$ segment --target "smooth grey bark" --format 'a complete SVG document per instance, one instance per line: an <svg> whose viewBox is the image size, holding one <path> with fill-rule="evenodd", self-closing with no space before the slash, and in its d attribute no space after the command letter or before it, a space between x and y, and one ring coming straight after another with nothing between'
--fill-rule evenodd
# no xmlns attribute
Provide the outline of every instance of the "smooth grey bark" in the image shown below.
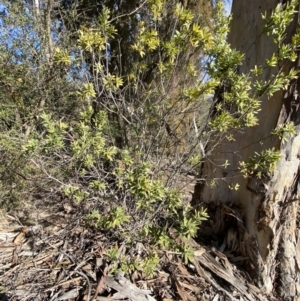
<svg viewBox="0 0 300 301"><path fill-rule="evenodd" d="M200 174L201 181L196 185L193 202L194 206L204 202L208 206L213 223L210 232L217 234L224 240L227 250L240 254L248 258L243 261L244 266L264 293L276 295L280 300L297 300L300 295L300 243L298 221L300 187L298 188L300 169L300 124L299 97L297 92L300 88L300 80L291 83L289 90L276 93L271 99L262 98L261 110L259 114L259 125L234 134L235 141L224 141L218 146L214 148L203 165ZM263 34L263 22L261 14L265 12L269 14L275 8L279 1L273 0L234 0L232 8L233 17L229 39L232 47L245 54L245 60L239 71L246 74L256 65L266 66L266 61L277 49L272 38ZM266 176L259 179L254 175L249 178L244 178L238 173L239 161L246 161L256 153L273 147L281 152L281 158L278 163L276 171L270 176ZM277 125L291 121L296 124L297 135L284 144L275 136L270 134ZM276 69L266 68L260 79L268 80ZM298 24L296 17L287 34L287 40L294 33ZM299 64L299 58L295 64L286 64L285 69L298 68ZM230 183L240 185L239 191L232 190L228 187ZM227 169L220 167L227 159L231 165ZM215 178L216 186L211 188L209 182ZM207 145L208 151L213 145Z"/></svg>

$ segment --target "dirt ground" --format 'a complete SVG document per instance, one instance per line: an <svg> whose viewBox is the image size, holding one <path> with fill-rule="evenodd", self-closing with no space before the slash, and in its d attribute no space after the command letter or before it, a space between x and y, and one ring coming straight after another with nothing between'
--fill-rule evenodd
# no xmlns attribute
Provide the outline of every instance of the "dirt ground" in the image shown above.
<svg viewBox="0 0 300 301"><path fill-rule="evenodd" d="M5 213L0 211L0 300L130 300L134 301L159 300L167 301L176 300L192 301L203 300L265 300L256 287L249 282L237 267L238 261L243 259L227 255L213 248L201 245L192 240L188 242L194 249L194 259L185 265L180 254L161 250L157 250L160 262L153 276L148 278L140 271L136 271L123 275L111 274L112 264L107 257L107 250L113 246L118 250L118 256L142 256L145 249L142 242L136 242L129 247L111 234L86 227L84 221L81 208L69 202L58 205L50 205L40 200L33 205L11 212Z"/></svg>

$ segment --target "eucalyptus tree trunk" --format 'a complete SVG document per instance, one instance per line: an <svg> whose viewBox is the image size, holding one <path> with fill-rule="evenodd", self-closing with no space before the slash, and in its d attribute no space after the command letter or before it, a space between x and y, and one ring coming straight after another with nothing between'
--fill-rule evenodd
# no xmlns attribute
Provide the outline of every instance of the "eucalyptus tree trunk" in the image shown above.
<svg viewBox="0 0 300 301"><path fill-rule="evenodd" d="M225 141L211 151L201 169L199 184L196 185L193 202L195 207L201 203L205 203L209 209L212 222L208 231L217 235L220 239L220 249L244 256L242 263L254 280L257 286L268 295L277 296L279 300L299 300L300 296L300 239L299 216L299 200L300 188L298 184L300 172L300 122L299 99L298 95L300 80L296 80L290 84L289 90L276 93L272 98L262 98L261 109L259 116L259 125L234 134L235 141ZM263 22L261 14L266 12L270 13L280 1L276 0L234 0L232 8L233 17L229 39L232 47L245 54L245 60L239 72L246 73L256 65L266 66L266 61L277 49L271 37L263 34ZM240 175L238 168L240 161L246 161L256 153L273 147L281 152L281 157L277 165L276 171L270 176L265 176L260 179L255 176L244 178ZM275 127L292 120L296 125L297 135L285 143L281 141L274 135L270 134ZM289 40L296 29L299 21L295 19L288 30L287 39ZM266 68L260 79L268 80L275 69ZM299 57L296 63L283 66L288 70L293 67L299 70ZM238 191L229 189L229 184L235 185L239 184ZM220 167L227 159L230 164L229 168ZM213 146L208 145L208 150Z"/></svg>

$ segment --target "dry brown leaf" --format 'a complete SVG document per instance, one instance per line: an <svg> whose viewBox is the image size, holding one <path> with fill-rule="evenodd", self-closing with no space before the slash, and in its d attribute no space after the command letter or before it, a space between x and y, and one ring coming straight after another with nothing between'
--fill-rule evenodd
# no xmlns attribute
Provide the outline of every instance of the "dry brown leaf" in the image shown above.
<svg viewBox="0 0 300 301"><path fill-rule="evenodd" d="M183 290L179 282L175 276L173 274L172 277L174 283L176 287L177 293L179 294L183 301L188 301L188 297L186 296L189 295L185 292Z"/></svg>
<svg viewBox="0 0 300 301"><path fill-rule="evenodd" d="M17 235L13 241L15 245L19 245L23 242L25 241L25 237L27 230L26 228L22 228L22 231Z"/></svg>
<svg viewBox="0 0 300 301"><path fill-rule="evenodd" d="M103 271L103 275L102 275L96 288L96 290L93 298L92 299L92 300L96 299L97 295L102 291L104 284L104 278L107 274L108 270L108 266L106 266Z"/></svg>

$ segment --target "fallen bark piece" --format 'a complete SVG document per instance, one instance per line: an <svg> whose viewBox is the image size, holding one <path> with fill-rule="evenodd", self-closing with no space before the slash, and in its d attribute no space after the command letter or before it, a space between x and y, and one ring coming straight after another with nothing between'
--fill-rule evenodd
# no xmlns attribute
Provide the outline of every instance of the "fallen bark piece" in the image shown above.
<svg viewBox="0 0 300 301"><path fill-rule="evenodd" d="M202 256L197 258L199 262L213 273L224 280L229 283L233 286L241 293L251 301L255 300L253 296L252 295L248 293L249 287L246 286L246 282L244 282L240 279L234 276L219 263L208 253L204 253ZM258 296L256 292L252 290L251 292L254 296Z"/></svg>
<svg viewBox="0 0 300 301"><path fill-rule="evenodd" d="M152 297L149 295L153 293L149 290L140 289L124 277L122 276L118 276L117 278L112 276L105 276L104 279L104 285L115 290L119 293L117 294L117 298L121 299L123 295L123 299L127 298L133 301L157 301Z"/></svg>
<svg viewBox="0 0 300 301"><path fill-rule="evenodd" d="M185 286L186 286L186 284L179 282L175 275L172 276L172 277L178 293L182 299L184 301L197 301L196 298L191 295L182 288ZM191 286L187 285L188 286L191 288Z"/></svg>

